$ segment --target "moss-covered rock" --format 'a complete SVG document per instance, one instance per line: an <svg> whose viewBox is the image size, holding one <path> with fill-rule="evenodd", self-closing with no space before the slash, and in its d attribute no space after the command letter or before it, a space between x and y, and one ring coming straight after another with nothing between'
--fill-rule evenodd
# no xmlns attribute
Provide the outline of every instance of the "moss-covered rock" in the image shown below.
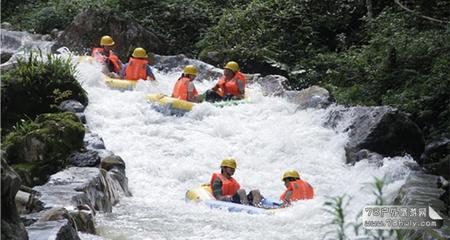
<svg viewBox="0 0 450 240"><path fill-rule="evenodd" d="M72 113L65 113L47 114L39 115L34 122L28 121L19 125L10 133L6 136L2 147L5 151L6 159L24 180L26 185L31 186L44 183L50 175L62 169L68 164L66 160L70 153L83 148L84 127L77 117Z"/></svg>

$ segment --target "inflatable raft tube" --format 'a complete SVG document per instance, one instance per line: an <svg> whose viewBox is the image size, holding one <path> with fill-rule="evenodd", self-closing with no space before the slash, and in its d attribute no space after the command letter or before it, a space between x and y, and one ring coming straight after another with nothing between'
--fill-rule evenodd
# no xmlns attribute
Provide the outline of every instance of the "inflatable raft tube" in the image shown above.
<svg viewBox="0 0 450 240"><path fill-rule="evenodd" d="M120 90L132 90L135 88L136 84L137 81L128 80L124 79L113 78L108 76L104 74L102 74L106 85L110 88ZM79 56L78 61L78 63L85 62L90 63L88 64L93 64L94 58L91 56Z"/></svg>
<svg viewBox="0 0 450 240"><path fill-rule="evenodd" d="M186 193L185 201L190 202L200 202L206 205L211 208L216 209L224 209L230 212L244 212L250 214L273 214L281 209L280 207L281 203L264 198L261 202L261 208L252 206L239 204L230 202L219 201L215 199L211 192L211 187L207 184L202 185L202 186L188 190Z"/></svg>
<svg viewBox="0 0 450 240"><path fill-rule="evenodd" d="M147 101L156 105L157 105L157 110L171 114L180 115L184 114L189 111L191 111L193 107L194 107L199 103L190 102L167 96L161 93L153 93L146 96ZM236 105L249 102L248 98L241 100L222 101L211 103L213 105L217 107L223 107Z"/></svg>

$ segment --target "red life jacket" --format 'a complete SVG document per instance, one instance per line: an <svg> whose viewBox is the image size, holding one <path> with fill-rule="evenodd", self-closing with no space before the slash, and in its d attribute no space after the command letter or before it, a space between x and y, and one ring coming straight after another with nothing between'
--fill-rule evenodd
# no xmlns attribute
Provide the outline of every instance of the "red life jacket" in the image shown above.
<svg viewBox="0 0 450 240"><path fill-rule="evenodd" d="M238 71L231 80L227 81L225 81L225 75L220 78L218 83L219 87L219 92L218 94L223 97L224 96L228 94L233 94L231 95L235 96L241 95L239 88L238 81L241 81L243 84L244 89L245 89L246 83L246 79L244 75L240 72Z"/></svg>
<svg viewBox="0 0 450 240"><path fill-rule="evenodd" d="M141 79L143 80L147 80L147 68L148 60L146 59L136 58L130 57L128 64L125 71L125 75L124 78L128 80L137 80Z"/></svg>
<svg viewBox="0 0 450 240"><path fill-rule="evenodd" d="M109 60L113 65L113 71L116 73L120 73L121 69L121 65L120 60L110 49L108 56L105 56L104 53L104 49L102 48L94 48L92 52L92 57L95 59L99 62L103 64L109 59Z"/></svg>
<svg viewBox="0 0 450 240"><path fill-rule="evenodd" d="M289 183L288 187L280 197L280 200L285 201L285 197L288 191L292 191L292 193L288 201L292 202L293 201L309 199L312 199L314 196L314 191L310 184L305 181L299 179Z"/></svg>
<svg viewBox="0 0 450 240"><path fill-rule="evenodd" d="M188 95L190 80L188 77L180 77L174 86L173 90L172 97L187 101L188 101ZM198 93L195 87L194 88L192 94L194 97L198 95Z"/></svg>
<svg viewBox="0 0 450 240"><path fill-rule="evenodd" d="M213 173L210 183L211 189L213 186L214 181L218 178L221 180L222 184L222 194L226 196L227 195L232 196L236 194L236 193L240 188L240 186L238 182L233 178L232 177L228 179L220 173Z"/></svg>

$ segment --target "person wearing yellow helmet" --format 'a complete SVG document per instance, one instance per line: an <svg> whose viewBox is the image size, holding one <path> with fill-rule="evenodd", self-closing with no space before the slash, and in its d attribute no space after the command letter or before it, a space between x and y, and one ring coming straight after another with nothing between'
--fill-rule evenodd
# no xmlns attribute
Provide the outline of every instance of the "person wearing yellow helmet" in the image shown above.
<svg viewBox="0 0 450 240"><path fill-rule="evenodd" d="M237 167L236 159L232 158L226 158L222 160L220 165L221 169L221 173L213 173L210 181L210 185L213 195L217 200L236 203L248 205L250 200L251 204L256 206L260 202L262 197L259 195L259 191L253 190L247 195L245 190L240 188L240 184L232 177Z"/></svg>
<svg viewBox="0 0 450 240"><path fill-rule="evenodd" d="M219 80L217 84L211 89L206 92L205 100L211 102L227 100L234 100L243 99L245 94L246 79L244 75L240 71L238 63L234 61L229 61L224 67L223 76Z"/></svg>
<svg viewBox="0 0 450 240"><path fill-rule="evenodd" d="M156 80L156 79L150 66L148 60L148 56L146 51L144 48L138 47L139 48L135 48L133 52L131 57L129 58L129 62L123 67L122 76L126 79L135 81L140 79L145 80Z"/></svg>
<svg viewBox="0 0 450 240"><path fill-rule="evenodd" d="M93 48L91 56L99 62L106 65L107 69L106 74L113 73L111 76L113 77L117 77L120 72L122 68L122 63L118 57L112 50L115 44L114 40L110 36L106 35L100 39L100 46L102 47Z"/></svg>
<svg viewBox="0 0 450 240"><path fill-rule="evenodd" d="M307 182L301 179L300 178L300 174L295 170L288 170L283 173L282 180L284 182L286 189L279 198L283 203L283 207L289 206L293 201L312 199L314 196L314 191L311 185Z"/></svg>
<svg viewBox="0 0 450 240"><path fill-rule="evenodd" d="M197 68L193 65L188 65L184 67L184 68L180 78L177 81L174 86L172 94L172 97L187 101L194 102L198 102L199 100L198 93L193 82L197 75Z"/></svg>

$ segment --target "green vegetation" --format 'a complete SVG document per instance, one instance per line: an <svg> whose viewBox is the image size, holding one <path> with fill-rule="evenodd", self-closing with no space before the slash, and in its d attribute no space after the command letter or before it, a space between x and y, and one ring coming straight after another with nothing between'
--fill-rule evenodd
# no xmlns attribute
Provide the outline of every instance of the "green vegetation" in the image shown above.
<svg viewBox="0 0 450 240"><path fill-rule="evenodd" d="M1 117L2 137L9 132L14 125L22 119L31 120L35 118L38 114L58 111L56 107L64 100L73 99L78 101L86 105L88 100L86 94L74 76L75 72L75 66L73 66L69 59L66 60L49 54L45 60L41 60L43 56L37 56L36 53L31 53L27 59L19 59L17 67L8 72L2 74L1 103Z"/></svg>
<svg viewBox="0 0 450 240"><path fill-rule="evenodd" d="M342 240L347 239L351 239L345 230L353 226L354 235L366 239L396 239L400 240L404 239L404 233L400 231L386 230L367 230L361 231L362 223L362 209L359 215L358 213L354 222L348 220L346 214L346 209L350 204L350 199L347 195L342 195L344 196L332 197L329 201L325 201L323 210L332 216L333 216L332 221L323 226L334 226L336 230L325 233L323 238L327 239L328 235L332 234L336 235L330 239L337 239ZM387 178L385 177L381 179L375 177L373 183L367 184L364 190L369 190L376 198L374 204L380 206L390 204L386 202L385 196L383 194L383 188L388 182Z"/></svg>
<svg viewBox="0 0 450 240"><path fill-rule="evenodd" d="M349 197L342 195L344 196L333 197L329 200L325 202L323 210L329 214L333 216L333 219L328 223L323 226L331 225L335 226L335 230L325 233L324 240L328 235L334 233L336 236L332 238L342 240L347 239L346 230L350 225L346 222L345 216L346 216L345 210L347 206L348 208L349 202Z"/></svg>
<svg viewBox="0 0 450 240"><path fill-rule="evenodd" d="M6 160L18 173L23 179L25 184L31 186L46 183L48 176L64 168L67 164L66 159L73 151L81 149L83 145L83 140L85 131L83 125L73 113L50 113L37 116L36 121L23 121L15 126L10 133L6 135L2 144L2 148L5 152Z"/></svg>

